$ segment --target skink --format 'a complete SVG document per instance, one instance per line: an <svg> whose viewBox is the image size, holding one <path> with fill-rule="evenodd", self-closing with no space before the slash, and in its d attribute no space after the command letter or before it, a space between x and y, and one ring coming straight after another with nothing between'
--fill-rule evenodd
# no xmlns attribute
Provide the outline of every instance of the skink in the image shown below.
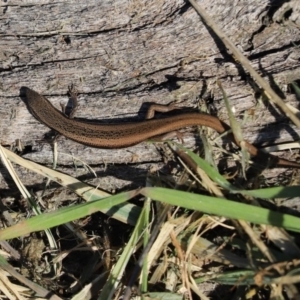
<svg viewBox="0 0 300 300"><path fill-rule="evenodd" d="M79 143L92 147L99 148L108 148L112 149L128 147L149 139L158 136L186 127L193 126L206 126L212 128L221 134L231 129L228 125L217 118L210 115L199 113L185 113L160 119L148 119L141 122L132 123L104 124L98 124L90 123L69 118L57 109L44 97L30 88L22 87L21 94L25 94L25 102L30 112L37 120L68 138ZM300 168L300 164L265 153L259 150L254 146L246 141L243 141L243 145L253 157L257 157L268 163L268 167L285 167ZM229 137L240 147L240 142L236 140L232 133Z"/></svg>

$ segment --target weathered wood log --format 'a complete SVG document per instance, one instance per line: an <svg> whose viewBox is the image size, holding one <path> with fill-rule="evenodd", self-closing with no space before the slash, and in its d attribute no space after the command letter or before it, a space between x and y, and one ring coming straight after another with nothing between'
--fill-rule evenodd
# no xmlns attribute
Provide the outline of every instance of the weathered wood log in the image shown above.
<svg viewBox="0 0 300 300"><path fill-rule="evenodd" d="M221 80L235 111L236 118L242 122L244 115L248 116L243 124L244 137L255 144L264 145L295 140L300 132L287 118L271 105L258 101L262 99L260 91L240 65L230 56L225 48L205 25L187 1L166 1L118 1L56 2L40 1L33 5L13 4L2 5L0 55L1 65L0 128L2 145L9 145L19 138L31 151L24 156L42 164L52 164L52 149L47 143L38 143L49 129L32 117L19 97L20 86L27 86L46 96L55 106L67 102L67 87L73 82L79 91L80 108L76 116L83 119L116 120L142 120L145 114L144 103L153 101L164 105L175 100L183 106L196 107L199 99L212 94L217 114L223 121L228 119L220 91L215 83L217 78ZM211 0L200 3L222 29L249 59L256 70L291 104L297 105L295 94L288 84L294 80L299 82L300 51L297 45L300 39L300 21L299 6L296 1L272 6L269 1L246 1ZM160 163L161 157L154 145L145 143L126 149L112 150L92 149L61 137L59 141L59 169L75 176L86 176L86 169L73 169L72 155L89 164L99 173L101 187L108 190L121 188L132 183L143 184L143 179L135 181L136 176L132 169L145 174L150 167ZM36 183L36 176L22 176L26 184ZM0 188L7 189L7 183L2 176ZM186 142L190 145L194 139L186 138ZM107 169L105 164L118 164ZM26 170L20 170L21 174L26 175ZM125 170L130 163L130 172Z"/></svg>

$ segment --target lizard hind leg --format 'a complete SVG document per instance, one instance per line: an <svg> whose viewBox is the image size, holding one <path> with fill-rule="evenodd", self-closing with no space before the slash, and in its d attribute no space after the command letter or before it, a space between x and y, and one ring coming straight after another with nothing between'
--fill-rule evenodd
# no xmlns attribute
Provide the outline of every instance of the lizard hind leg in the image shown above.
<svg viewBox="0 0 300 300"><path fill-rule="evenodd" d="M151 104L148 110L146 115L146 119L151 119L155 116L155 112L162 112L164 113L169 112L173 110L180 109L175 103L171 103L167 105L163 105L155 103L156 104ZM175 138L176 137L179 141L180 143L184 143L183 139L183 135L181 132L177 131L173 131L165 134L152 137L151 140L156 142L160 142Z"/></svg>
<svg viewBox="0 0 300 300"><path fill-rule="evenodd" d="M150 107L149 107L146 115L146 119L152 119L154 116L156 111L157 112L169 112L176 109L180 109L179 108L175 103L171 103L167 105L155 104L150 105Z"/></svg>

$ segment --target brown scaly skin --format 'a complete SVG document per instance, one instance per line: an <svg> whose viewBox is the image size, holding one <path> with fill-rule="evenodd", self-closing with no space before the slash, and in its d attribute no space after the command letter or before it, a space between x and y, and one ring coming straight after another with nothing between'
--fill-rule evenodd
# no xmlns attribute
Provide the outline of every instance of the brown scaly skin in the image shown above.
<svg viewBox="0 0 300 300"><path fill-rule="evenodd" d="M228 125L217 118L210 115L199 113L184 113L174 116L158 119L148 119L141 122L129 123L107 124L100 124L90 123L69 118L57 109L44 97L38 93L26 87L22 87L20 92L26 95L25 102L30 112L37 120L68 138L79 143L92 147L113 149L128 147L149 139L158 136L186 127L193 126L206 126L212 128L221 134L231 129ZM265 153L259 150L254 146L245 140L243 145L252 156L261 159L265 162L267 161L269 167L273 167L300 168L300 164L273 156ZM76 94L70 89L71 96L77 104ZM239 147L240 144L231 133L230 137ZM152 112L147 115L153 115Z"/></svg>

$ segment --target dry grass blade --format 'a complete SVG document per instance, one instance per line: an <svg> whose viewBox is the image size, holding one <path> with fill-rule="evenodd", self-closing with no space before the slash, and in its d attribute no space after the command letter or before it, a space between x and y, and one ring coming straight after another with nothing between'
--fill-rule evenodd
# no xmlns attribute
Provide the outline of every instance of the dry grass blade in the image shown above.
<svg viewBox="0 0 300 300"><path fill-rule="evenodd" d="M2 150L5 155L9 160L41 175L47 177L63 186L67 187L76 193L88 202L94 199L106 198L109 194L93 187L80 181L73 177L54 170L48 168L33 162L27 160L22 158L10 151L6 149L2 148ZM119 220L124 223L135 224L137 219L140 212L140 208L135 205L128 203L120 205L118 210L114 211L111 216ZM103 213L108 213L110 210L104 210Z"/></svg>
<svg viewBox="0 0 300 300"><path fill-rule="evenodd" d="M251 65L249 61L238 49L231 41L227 36L216 24L213 20L198 3L194 0L188 0L193 6L194 8L209 27L213 29L214 31L223 42L228 49L232 52L236 60L238 60L241 64L251 75L256 81L264 90L265 93L269 100L276 104L286 115L286 116L290 118L296 126L300 128L300 121L296 115L289 109L283 101L273 90L270 86L254 69Z"/></svg>

